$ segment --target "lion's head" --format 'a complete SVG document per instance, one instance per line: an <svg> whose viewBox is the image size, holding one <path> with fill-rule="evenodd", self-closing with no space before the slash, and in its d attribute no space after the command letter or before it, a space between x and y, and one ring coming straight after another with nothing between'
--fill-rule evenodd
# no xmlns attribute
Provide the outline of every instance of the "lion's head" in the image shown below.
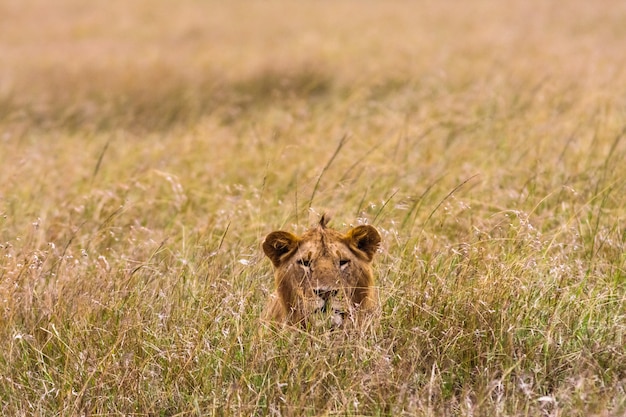
<svg viewBox="0 0 626 417"><path fill-rule="evenodd" d="M376 305L376 297L370 264L381 240L380 235L374 227L367 225L358 226L343 234L327 227L327 220L323 215L319 224L299 237L284 231L271 232L266 238L263 244L263 250L274 266L276 291L269 303L264 317L268 320L292 324L336 327L341 326L348 320L354 320L361 312L373 309Z"/></svg>

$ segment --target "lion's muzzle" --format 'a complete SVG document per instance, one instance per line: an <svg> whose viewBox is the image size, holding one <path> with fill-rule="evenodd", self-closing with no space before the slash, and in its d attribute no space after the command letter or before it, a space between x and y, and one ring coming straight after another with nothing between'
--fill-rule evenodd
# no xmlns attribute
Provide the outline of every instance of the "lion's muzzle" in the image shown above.
<svg viewBox="0 0 626 417"><path fill-rule="evenodd" d="M315 305L309 320L317 326L315 327L325 327L329 326L332 328L341 327L348 314L348 306L345 305L345 300L343 300L338 289L333 289L320 288L312 290L316 296Z"/></svg>

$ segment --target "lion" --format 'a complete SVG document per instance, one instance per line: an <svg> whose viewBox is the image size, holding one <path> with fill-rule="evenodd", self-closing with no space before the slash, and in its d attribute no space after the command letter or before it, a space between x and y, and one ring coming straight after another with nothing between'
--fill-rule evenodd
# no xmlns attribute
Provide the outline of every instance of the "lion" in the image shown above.
<svg viewBox="0 0 626 417"><path fill-rule="evenodd" d="M344 235L337 231L327 227L327 217L323 214L317 226L308 230L300 237L284 231L275 231L266 236L262 246L264 252L274 265L275 291L268 303L262 317L265 322L281 323L308 328L312 326L330 328L345 327L348 322L356 323L363 314L373 311L377 306L377 298L371 266L372 261L381 241L380 233L371 225L363 225L352 228Z"/></svg>

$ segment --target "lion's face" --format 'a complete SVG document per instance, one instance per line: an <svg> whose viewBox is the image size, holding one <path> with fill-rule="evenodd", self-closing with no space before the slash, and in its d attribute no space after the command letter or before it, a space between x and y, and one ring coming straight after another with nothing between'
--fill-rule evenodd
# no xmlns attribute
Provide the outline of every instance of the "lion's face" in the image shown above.
<svg viewBox="0 0 626 417"><path fill-rule="evenodd" d="M279 231L271 233L267 236L263 244L264 251L275 267L276 294L270 302L268 315L271 320L284 321L294 324L337 327L343 325L346 320L354 319L356 311L371 309L375 304L373 281L370 264L381 240L377 230L371 226L359 226L349 231L344 235L332 229L327 228L323 217L319 225L299 237L287 232Z"/></svg>

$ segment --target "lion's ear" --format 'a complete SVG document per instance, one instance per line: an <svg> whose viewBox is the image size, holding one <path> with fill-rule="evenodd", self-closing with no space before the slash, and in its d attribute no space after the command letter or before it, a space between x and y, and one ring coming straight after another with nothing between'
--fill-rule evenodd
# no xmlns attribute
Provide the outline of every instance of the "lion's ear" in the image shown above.
<svg viewBox="0 0 626 417"><path fill-rule="evenodd" d="M278 267L283 256L295 249L299 240L296 236L290 233L282 231L277 231L269 234L265 239L262 246L265 254L272 262L275 267Z"/></svg>
<svg viewBox="0 0 626 417"><path fill-rule="evenodd" d="M349 231L346 236L348 244L354 247L365 254L368 261L372 261L373 257L377 250L381 241L380 235L374 227L369 225L362 225L354 228Z"/></svg>

